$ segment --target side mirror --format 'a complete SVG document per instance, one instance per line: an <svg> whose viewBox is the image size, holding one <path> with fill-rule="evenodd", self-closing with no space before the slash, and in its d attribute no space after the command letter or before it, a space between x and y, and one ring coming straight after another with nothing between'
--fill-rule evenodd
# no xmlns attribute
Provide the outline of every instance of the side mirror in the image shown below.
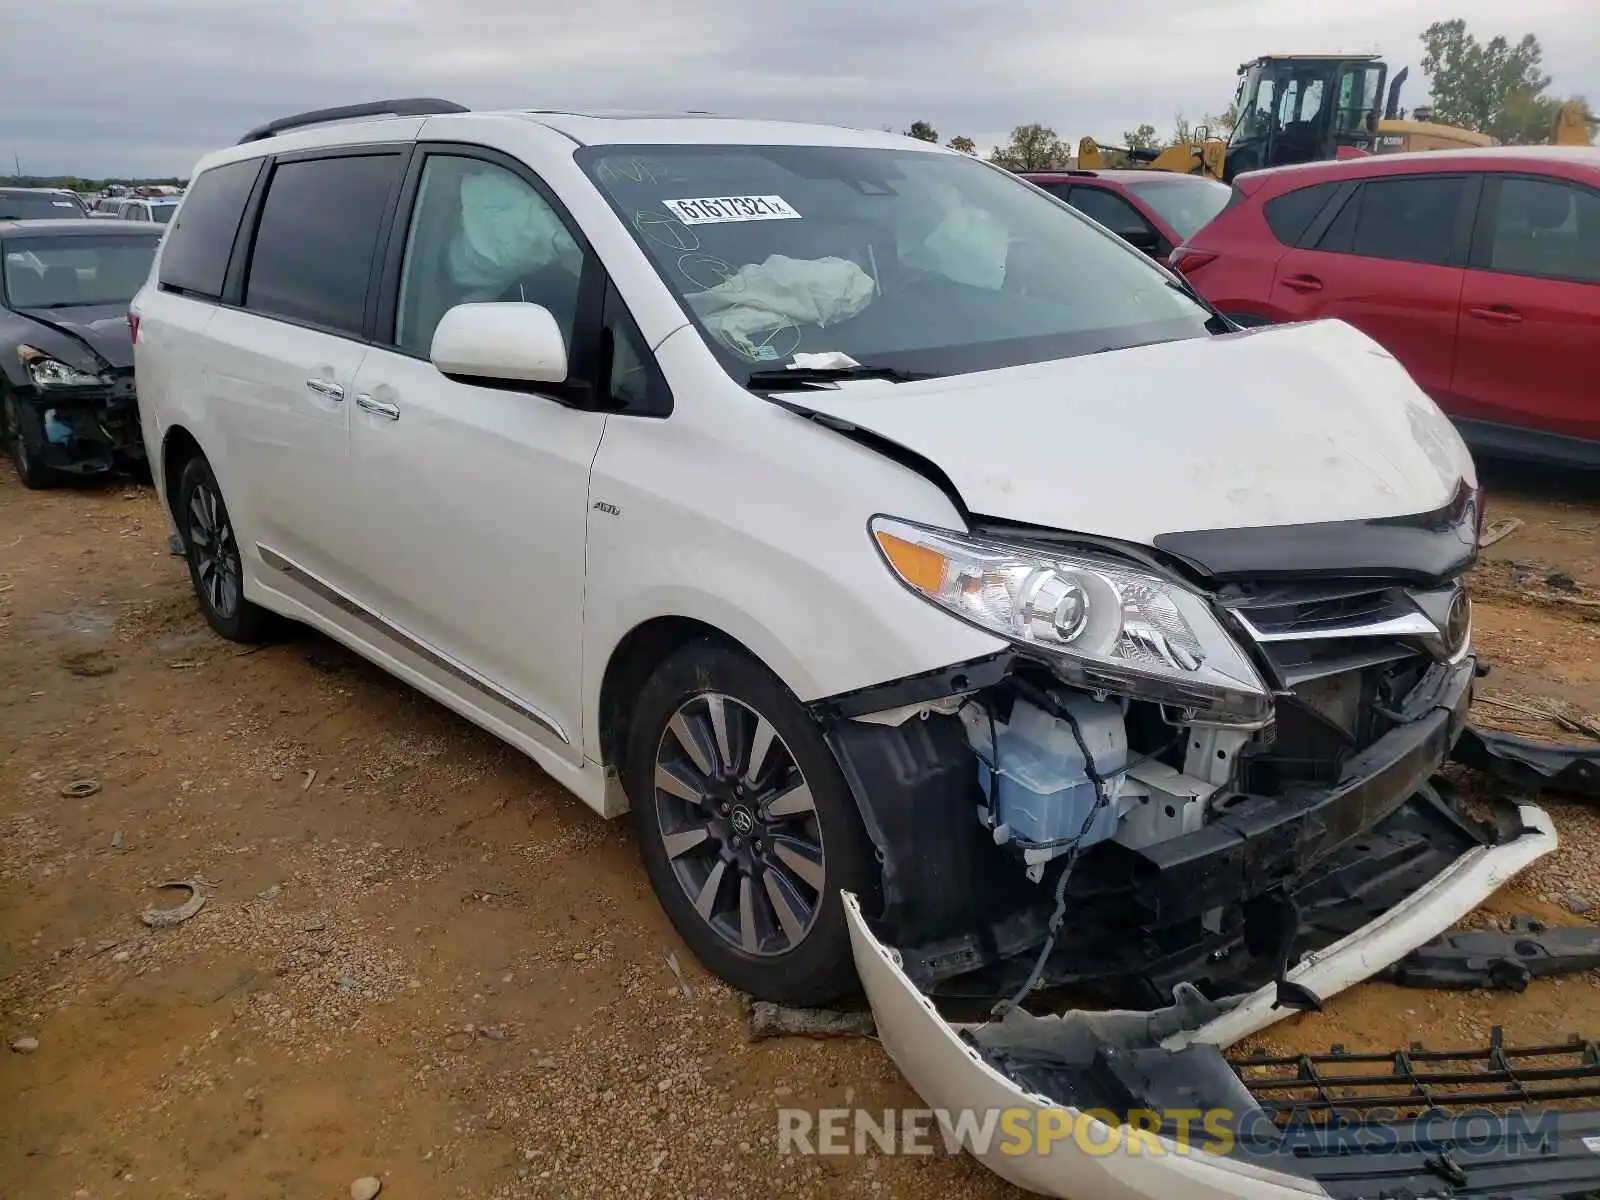
<svg viewBox="0 0 1600 1200"><path fill-rule="evenodd" d="M1154 229L1146 226L1116 231L1119 237L1136 249L1148 254L1156 254L1159 249L1159 236Z"/></svg>
<svg viewBox="0 0 1600 1200"><path fill-rule="evenodd" d="M431 345L430 359L441 373L452 378L489 382L562 384L568 379L568 360L564 338L554 316L543 306L531 303L511 302L507 303L470 303L458 305L447 311L437 325Z"/></svg>

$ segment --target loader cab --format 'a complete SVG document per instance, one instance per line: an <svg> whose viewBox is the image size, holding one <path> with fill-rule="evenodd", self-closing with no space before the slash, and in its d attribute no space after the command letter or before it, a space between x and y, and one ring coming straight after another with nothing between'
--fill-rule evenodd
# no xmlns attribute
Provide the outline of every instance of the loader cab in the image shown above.
<svg viewBox="0 0 1600 1200"><path fill-rule="evenodd" d="M1224 177L1226 181L1245 171L1336 158L1343 147L1370 152L1382 109L1387 67L1375 54L1360 52L1320 52L1262 57L1240 66L1235 102L1239 116L1227 148Z"/></svg>

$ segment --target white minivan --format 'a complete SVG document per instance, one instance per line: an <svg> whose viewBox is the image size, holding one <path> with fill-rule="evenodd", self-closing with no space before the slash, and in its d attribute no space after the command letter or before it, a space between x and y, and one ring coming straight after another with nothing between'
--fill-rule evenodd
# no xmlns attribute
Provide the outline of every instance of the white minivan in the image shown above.
<svg viewBox="0 0 1600 1200"><path fill-rule="evenodd" d="M519 748L604 817L631 811L646 869L671 921L707 966L749 994L785 1002L825 1002L856 987L845 892L925 993L1001 997L1038 985L1085 984L1155 1005L1189 982L1221 995L1282 981L1294 962L1422 891L1457 859L1490 843L1427 786L1463 726L1475 669L1463 573L1476 556L1480 500L1472 462L1452 427L1385 350L1341 322L1238 331L1170 274L1058 200L976 158L878 132L691 115L470 112L442 101L403 101L287 117L202 160L132 314L144 437L206 620L225 638L258 640L280 616L320 629Z"/></svg>

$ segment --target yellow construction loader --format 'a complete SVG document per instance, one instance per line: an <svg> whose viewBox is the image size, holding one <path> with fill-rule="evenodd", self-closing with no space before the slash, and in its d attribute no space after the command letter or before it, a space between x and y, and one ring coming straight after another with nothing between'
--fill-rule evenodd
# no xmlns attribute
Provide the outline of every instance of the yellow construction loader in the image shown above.
<svg viewBox="0 0 1600 1200"><path fill-rule="evenodd" d="M1389 69L1376 53L1361 51L1312 51L1260 56L1241 65L1235 97L1236 125L1225 142L1200 129L1195 139L1159 151L1100 146L1090 137L1079 143L1079 169L1096 169L1108 166L1104 151L1118 151L1134 166L1206 175L1227 182L1242 171L1401 149L1441 149L1493 144L1487 136L1430 122L1401 120L1399 113L1399 91L1408 72L1402 69L1384 95Z"/></svg>

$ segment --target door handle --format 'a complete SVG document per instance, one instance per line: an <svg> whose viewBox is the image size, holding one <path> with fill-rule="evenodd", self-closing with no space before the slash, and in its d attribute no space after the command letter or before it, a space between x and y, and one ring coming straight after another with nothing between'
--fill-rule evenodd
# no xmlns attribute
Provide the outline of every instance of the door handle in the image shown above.
<svg viewBox="0 0 1600 1200"><path fill-rule="evenodd" d="M343 387L333 382L317 378L310 378L305 381L306 388L311 391L336 402L342 402L345 398L345 391Z"/></svg>
<svg viewBox="0 0 1600 1200"><path fill-rule="evenodd" d="M356 405L364 411L393 420L399 420L400 410L397 405L377 399L366 393L359 393L356 398Z"/></svg>
<svg viewBox="0 0 1600 1200"><path fill-rule="evenodd" d="M1507 325L1521 323L1523 319L1520 313L1506 306L1468 308L1468 316L1491 323Z"/></svg>
<svg viewBox="0 0 1600 1200"><path fill-rule="evenodd" d="M1293 290L1304 293L1317 292L1323 290L1323 284L1319 279L1308 275L1294 275L1282 280L1283 285Z"/></svg>

